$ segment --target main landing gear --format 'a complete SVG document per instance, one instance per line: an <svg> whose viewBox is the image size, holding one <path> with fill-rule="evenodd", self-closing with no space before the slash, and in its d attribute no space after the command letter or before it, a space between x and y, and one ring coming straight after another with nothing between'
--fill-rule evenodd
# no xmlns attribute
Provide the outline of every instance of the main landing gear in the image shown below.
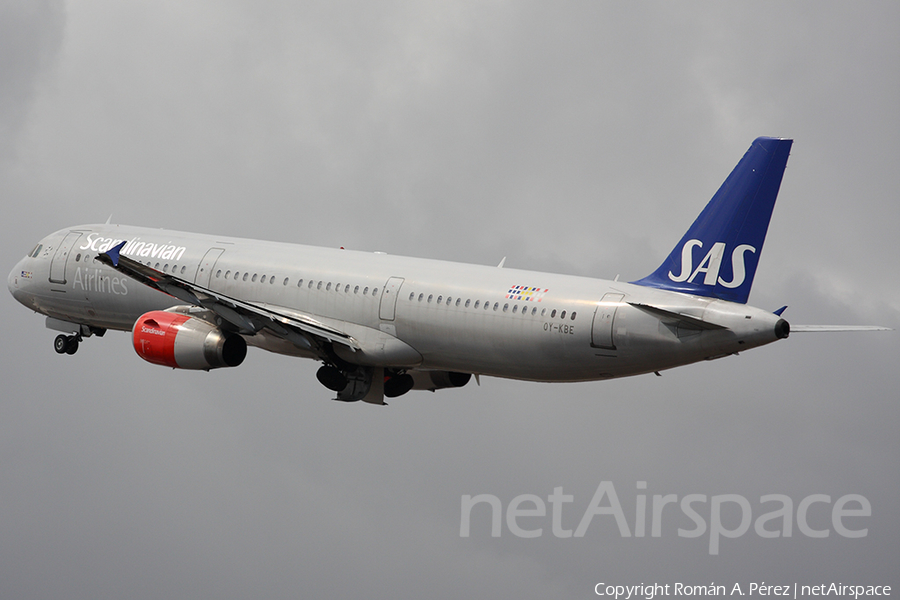
<svg viewBox="0 0 900 600"><path fill-rule="evenodd" d="M59 334L54 341L54 350L59 354L67 354L72 355L76 353L79 347L79 343L82 339L81 334L69 335Z"/></svg>
<svg viewBox="0 0 900 600"><path fill-rule="evenodd" d="M366 395L372 384L372 377L376 375L372 368L347 365L343 370L335 366L326 364L317 371L316 377L322 385L338 394L337 400L349 402L358 401ZM410 391L414 385L413 377L407 373L399 371L384 369L383 374L383 395L388 398L398 397Z"/></svg>
<svg viewBox="0 0 900 600"><path fill-rule="evenodd" d="M402 373L391 375L385 372L384 391L384 395L389 398L394 398L405 394L413 388L414 384L414 380L412 376L407 373Z"/></svg>
<svg viewBox="0 0 900 600"><path fill-rule="evenodd" d="M320 383L327 388L335 392L340 392L347 387L349 380L338 368L328 365L323 365L317 372L316 376Z"/></svg>

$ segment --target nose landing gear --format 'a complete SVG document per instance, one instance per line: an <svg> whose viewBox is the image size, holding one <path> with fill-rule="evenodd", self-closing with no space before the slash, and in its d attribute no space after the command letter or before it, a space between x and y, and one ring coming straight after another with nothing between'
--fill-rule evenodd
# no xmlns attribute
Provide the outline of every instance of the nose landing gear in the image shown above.
<svg viewBox="0 0 900 600"><path fill-rule="evenodd" d="M106 332L105 328L80 324L71 323L48 317L47 322L48 328L70 333L67 335L64 333L57 336L54 340L54 350L59 354L65 354L72 355L76 353L83 338L95 336L103 337Z"/></svg>
<svg viewBox="0 0 900 600"><path fill-rule="evenodd" d="M59 334L54 341L54 350L59 354L65 354L74 355L77 351L82 337L80 334L70 335Z"/></svg>

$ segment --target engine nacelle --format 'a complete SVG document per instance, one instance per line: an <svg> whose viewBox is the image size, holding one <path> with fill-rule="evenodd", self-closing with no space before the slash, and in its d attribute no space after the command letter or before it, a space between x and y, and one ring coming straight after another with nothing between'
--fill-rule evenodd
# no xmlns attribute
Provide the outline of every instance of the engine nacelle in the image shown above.
<svg viewBox="0 0 900 600"><path fill-rule="evenodd" d="M413 389L434 391L438 389L462 387L466 385L471 378L472 374L446 371L410 371L414 381Z"/></svg>
<svg viewBox="0 0 900 600"><path fill-rule="evenodd" d="M175 368L205 370L222 367L232 367L240 365L246 356L247 348L246 342L240 335L227 333L210 323L184 314L162 311L151 311L141 316L136 322L133 329L133 345L138 355L145 360L152 363Z"/></svg>

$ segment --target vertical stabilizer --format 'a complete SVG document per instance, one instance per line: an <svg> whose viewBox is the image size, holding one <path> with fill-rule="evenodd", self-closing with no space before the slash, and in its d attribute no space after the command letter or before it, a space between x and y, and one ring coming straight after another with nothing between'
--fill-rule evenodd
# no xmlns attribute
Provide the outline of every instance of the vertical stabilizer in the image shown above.
<svg viewBox="0 0 900 600"><path fill-rule="evenodd" d="M654 273L633 283L640 285L742 303L747 302L769 223L780 186L792 143L790 139L760 137L753 142L750 148L719 189L675 248Z"/></svg>

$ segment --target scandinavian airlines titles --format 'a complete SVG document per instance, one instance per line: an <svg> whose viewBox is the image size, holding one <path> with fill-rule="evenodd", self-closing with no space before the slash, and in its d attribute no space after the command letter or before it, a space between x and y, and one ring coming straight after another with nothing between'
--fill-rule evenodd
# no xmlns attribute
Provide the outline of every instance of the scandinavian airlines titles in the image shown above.
<svg viewBox="0 0 900 600"><path fill-rule="evenodd" d="M726 244L722 242L716 242L696 268L693 267L693 247L703 248L703 242L694 238L685 243L682 249L682 269L680 274L676 275L670 271L667 276L673 281L693 283L698 274L704 273L703 284L713 286L717 284L729 288L738 288L746 279L746 270L744 260L744 254L748 251L756 254L756 248L747 244L740 244L732 252L731 256L733 277L732 281L726 281L718 276L722 260L726 250Z"/></svg>
<svg viewBox="0 0 900 600"><path fill-rule="evenodd" d="M122 249L121 254L144 258L149 257L167 260L180 260L185 252L186 247L169 244L160 244L142 241L140 236L128 241ZM125 240L101 237L95 233L90 233L87 237L84 245L80 246L79 250L90 250L101 253L106 251Z"/></svg>

